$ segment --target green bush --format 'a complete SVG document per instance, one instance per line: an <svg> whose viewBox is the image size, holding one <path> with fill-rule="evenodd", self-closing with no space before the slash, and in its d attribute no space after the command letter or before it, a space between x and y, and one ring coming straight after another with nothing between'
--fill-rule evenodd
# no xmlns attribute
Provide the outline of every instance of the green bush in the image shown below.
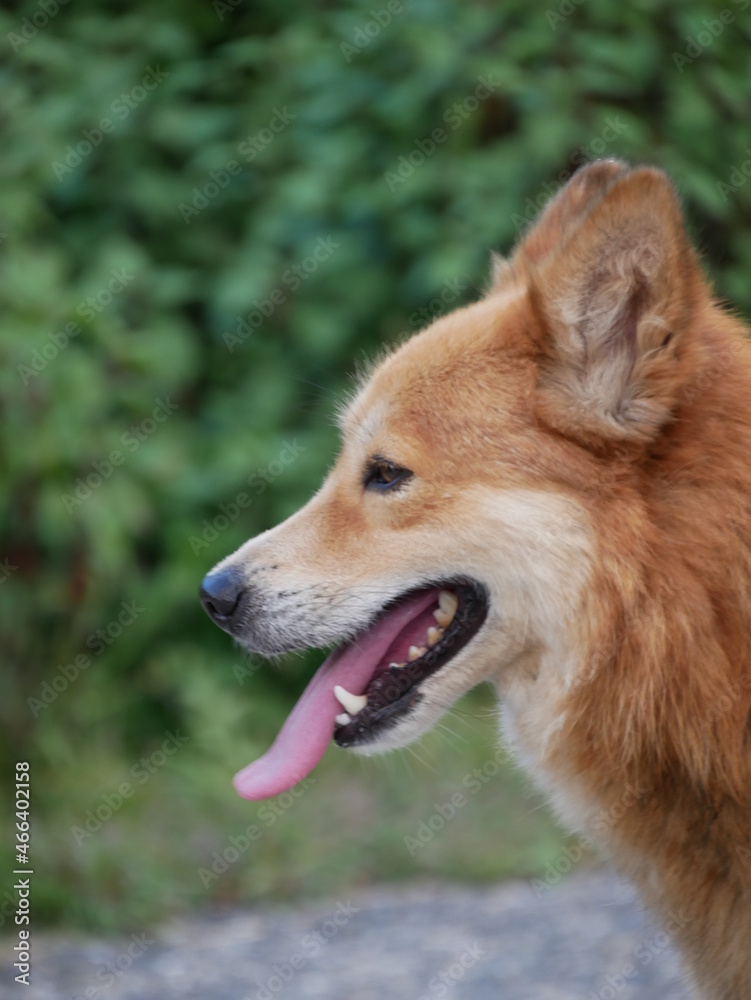
<svg viewBox="0 0 751 1000"><path fill-rule="evenodd" d="M394 876L423 870L482 875L535 870L557 846L548 821L519 818L519 780L511 774L442 839L411 859L402 841L449 783L427 769L395 774L341 756L326 760L316 794L298 805L308 827L279 821L248 862L205 887L196 873L256 813L229 788L229 776L267 745L316 658L296 659L282 670L249 667L201 613L195 594L204 571L246 538L286 517L315 488L337 448L329 416L357 360L482 292L490 249L504 250L577 164L603 154L662 164L675 179L720 294L751 314L751 171L747 0L614 4L601 0L492 4L438 0L369 5L182 2L111 4L80 0L49 16L37 2L0 12L4 180L0 188L2 472L0 562L4 668L0 688L2 779L9 787L15 760L32 761L36 905L39 918L116 926L197 901L324 887L334 879ZM463 725L467 748L435 743L436 770L460 776L490 752L492 728ZM71 829L124 782L136 791L100 830L78 841ZM141 785L132 772L178 730L189 741ZM11 829L0 837L10 870ZM331 831L331 809L343 817Z"/></svg>

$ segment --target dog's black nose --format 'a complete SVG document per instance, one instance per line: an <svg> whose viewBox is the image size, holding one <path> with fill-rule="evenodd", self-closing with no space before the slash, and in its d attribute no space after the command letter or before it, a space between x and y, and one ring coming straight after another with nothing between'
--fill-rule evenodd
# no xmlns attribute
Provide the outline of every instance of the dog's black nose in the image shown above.
<svg viewBox="0 0 751 1000"><path fill-rule="evenodd" d="M234 567L227 567L213 572L207 575L202 582L200 590L200 600L205 611L218 626L226 631L232 631L233 619L239 610L244 590L244 585L240 572Z"/></svg>

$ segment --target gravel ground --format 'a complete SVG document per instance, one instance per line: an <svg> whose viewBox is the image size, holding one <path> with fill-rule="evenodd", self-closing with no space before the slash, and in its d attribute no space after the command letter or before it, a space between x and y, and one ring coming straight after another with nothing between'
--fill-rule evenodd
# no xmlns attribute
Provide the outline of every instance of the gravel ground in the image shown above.
<svg viewBox="0 0 751 1000"><path fill-rule="evenodd" d="M0 996L41 1000L256 1000L320 998L327 1000L426 1000L440 997L497 1000L689 1000L677 959L661 932L636 903L632 892L607 871L581 872L537 897L528 881L514 881L476 888L433 882L355 890L351 896L295 906L268 905L182 919L143 935L106 940L40 932L33 935L33 978L30 992L12 981L7 939L0 950L4 983Z"/></svg>

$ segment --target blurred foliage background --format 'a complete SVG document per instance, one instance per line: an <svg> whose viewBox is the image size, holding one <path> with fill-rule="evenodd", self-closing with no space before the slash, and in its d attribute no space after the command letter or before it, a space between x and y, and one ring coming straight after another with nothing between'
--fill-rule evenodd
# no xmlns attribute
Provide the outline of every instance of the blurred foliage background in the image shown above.
<svg viewBox="0 0 751 1000"><path fill-rule="evenodd" d="M195 595L204 571L243 540L290 514L315 488L336 452L331 413L357 361L483 291L490 249L506 250L546 198L581 163L605 154L660 164L673 175L720 295L751 315L751 87L748 2L561 0L548 3L423 0L370 4L184 0L159 3L39 0L0 11L2 150L0 157L1 446L0 605L3 658L0 694L2 795L10 803L14 761L31 763L35 920L110 928L134 925L189 906L351 886L367 880L432 873L467 878L539 873L559 853L562 835L513 769L492 777L438 836L410 853L404 842L494 753L495 723L488 695L474 693L416 753L365 762L332 749L305 794L264 814L232 792L230 776L266 748L320 656L313 653L277 668L247 661L201 612ZM216 879L199 874L254 822L264 835ZM13 868L11 810L3 807L0 844L4 872Z"/></svg>

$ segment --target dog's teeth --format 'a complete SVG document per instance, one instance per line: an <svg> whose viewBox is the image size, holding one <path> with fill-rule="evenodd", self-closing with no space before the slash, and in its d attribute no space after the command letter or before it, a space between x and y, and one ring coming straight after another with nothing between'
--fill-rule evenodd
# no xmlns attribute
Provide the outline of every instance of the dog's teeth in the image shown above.
<svg viewBox="0 0 751 1000"><path fill-rule="evenodd" d="M403 663L392 662L389 665L390 668L400 669L407 665Z"/></svg>
<svg viewBox="0 0 751 1000"><path fill-rule="evenodd" d="M433 616L441 627L447 627L453 619L456 613L458 606L458 599L455 594L447 591L441 591L439 595L439 608L433 612Z"/></svg>
<svg viewBox="0 0 751 1000"><path fill-rule="evenodd" d="M334 695L346 711L352 716L357 715L367 704L368 700L366 695L362 695L358 696L348 691L339 685L336 685L333 690Z"/></svg>
<svg viewBox="0 0 751 1000"><path fill-rule="evenodd" d="M408 661L411 662L416 660L422 656L426 651L426 647L409 646L408 655Z"/></svg>
<svg viewBox="0 0 751 1000"><path fill-rule="evenodd" d="M453 618L458 608L458 599L455 593L447 591L441 591L439 595L439 607Z"/></svg>
<svg viewBox="0 0 751 1000"><path fill-rule="evenodd" d="M438 643L443 634L443 628L429 627L427 630L427 641L428 647L432 647Z"/></svg>
<svg viewBox="0 0 751 1000"><path fill-rule="evenodd" d="M350 716L347 712L339 714L335 717L336 723L341 726L347 725L352 721Z"/></svg>

